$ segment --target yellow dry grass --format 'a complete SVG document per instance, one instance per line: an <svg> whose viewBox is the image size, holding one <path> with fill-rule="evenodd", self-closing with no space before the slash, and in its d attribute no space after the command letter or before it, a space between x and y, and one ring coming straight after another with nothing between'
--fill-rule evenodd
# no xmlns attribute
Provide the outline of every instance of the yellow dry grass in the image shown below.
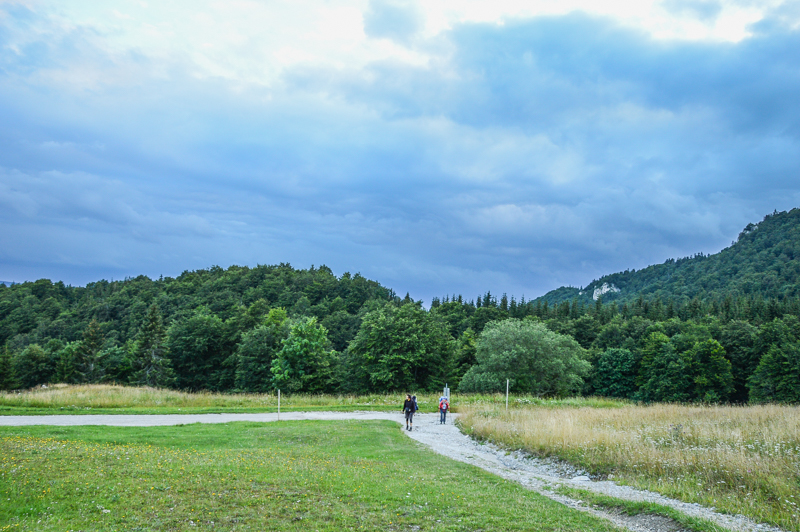
<svg viewBox="0 0 800 532"><path fill-rule="evenodd" d="M740 513L793 530L800 530L800 407L773 405L747 406L691 406L668 404L644 406L630 404L615 408L563 408L531 407L515 409L465 407L461 409L461 424L473 435L514 448L521 448L540 455L553 455L570 461L597 473L606 473L626 482L686 500L700 502L731 512Z"/></svg>
<svg viewBox="0 0 800 532"><path fill-rule="evenodd" d="M261 394L227 394L208 392L185 392L173 390L103 384L72 385L55 384L45 388L39 387L20 393L0 393L0 406L24 408L65 409L148 409L154 410L179 408L194 409L222 409L229 410L241 409L270 410L278 407L277 393ZM282 395L281 406L287 408L380 409L400 409L405 395L398 392L360 396L348 395L303 394ZM422 410L434 411L438 403L438 394L418 394L418 402Z"/></svg>

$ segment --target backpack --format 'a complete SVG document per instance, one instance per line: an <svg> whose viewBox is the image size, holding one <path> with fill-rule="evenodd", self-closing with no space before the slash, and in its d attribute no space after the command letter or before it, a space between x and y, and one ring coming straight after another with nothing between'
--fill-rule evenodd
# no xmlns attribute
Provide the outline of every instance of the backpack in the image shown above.
<svg viewBox="0 0 800 532"><path fill-rule="evenodd" d="M439 409L442 410L448 410L449 408L449 403L446 398L439 402Z"/></svg>

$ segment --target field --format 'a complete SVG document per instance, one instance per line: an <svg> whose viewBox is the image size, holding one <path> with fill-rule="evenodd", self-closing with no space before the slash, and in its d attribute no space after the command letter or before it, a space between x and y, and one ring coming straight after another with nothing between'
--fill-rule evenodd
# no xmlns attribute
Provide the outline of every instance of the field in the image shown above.
<svg viewBox="0 0 800 532"><path fill-rule="evenodd" d="M618 481L731 513L737 513L796 532L800 532L800 407L771 405L747 407L659 405L643 406L625 402L592 398L545 400L532 397L512 397L507 412L503 395L455 395L452 409L461 413L461 429L475 437L543 456L554 456ZM40 428L4 429L0 434L24 439L3 439L3 475L12 469L6 457L12 449L28 449L28 457L49 458L36 467L53 467L50 458L67 463L75 453L88 460L89 453L79 453L81 442L91 442L96 450L137 443L136 451L150 470L144 481L164 474L149 453L180 452L185 460L199 452L215 454L214 461L191 462L197 478L216 482L208 472L220 467L245 475L241 465L225 453L233 452L249 456L257 450L247 446L252 437L212 445L206 438L225 440L231 436L211 427L196 426L153 429ZM105 385L81 386L58 386L11 394L0 394L0 414L270 412L277 411L277 395L193 394L175 391ZM326 434L335 436L335 443L305 444L324 441L312 436L311 425L286 424L274 429L243 425L245 433L284 431L282 437L252 436L271 443L274 452L294 453L301 442L306 455L281 455L280 460L301 460L306 475L315 465L311 455L326 456L351 476L352 463L334 457L341 453L355 460L355 452L369 457L378 448L399 449L398 445L412 446L414 455L445 469L467 467L434 458L395 433L392 424L380 427L381 443L371 440L366 447L348 439L350 434L362 433L361 425L341 421L347 430L335 424L324 424ZM282 410L399 410L403 394L363 396L295 395L282 397ZM49 485L31 483L45 490L64 484L73 472L47 473L41 468L37 474L48 478ZM195 492L199 487L168 476L159 484L150 482L157 492L159 485ZM423 413L436 410L438 394L416 394ZM431 476L418 471L413 476L427 494L431 489ZM473 493L474 486L455 481L448 489L453 493ZM262 469L274 486L284 481L280 470ZM363 526L380 528L376 506L370 506L370 521ZM137 517L146 528L156 522L142 514ZM250 516L241 521L279 526ZM65 439L72 443L50 445L47 438ZM3 477L5 489L15 493L8 476ZM415 493L419 488L404 487L397 492ZM185 507L180 519L193 519ZM132 484L118 473L117 482ZM287 485L299 486L297 479L289 479ZM324 466L325 475L334 475L333 470ZM88 470L102 466L86 462ZM247 508L244 498L234 504ZM286 427L298 430L294 437ZM333 496L315 495L319 500ZM373 505L381 498L375 493Z"/></svg>
<svg viewBox="0 0 800 532"><path fill-rule="evenodd" d="M141 414L244 412L276 412L278 405L277 394L248 394L190 393L170 390L112 385L68 385L59 384L46 388L36 388L20 393L0 393L0 415L73 414L105 414L112 413ZM281 409L286 411L299 410L351 411L356 410L399 411L405 396L402 392L361 396L333 395L283 395L281 399ZM491 395L474 394L454 397L453 412L465 405L487 406L504 404L505 397L499 394ZM440 394L427 394L411 391L417 395L421 412L436 412ZM533 398L520 397L515 399L516 403L560 405L589 404L585 399L574 400L546 401ZM595 400L594 406L613 406L621 403Z"/></svg>
<svg viewBox="0 0 800 532"><path fill-rule="evenodd" d="M0 428L0 530L329 530L520 530L543 531L614 530L610 524L568 508L476 468L437 456L406 437L395 422L332 422L306 421L259 424L241 423L144 428L96 427L48 427Z"/></svg>
<svg viewBox="0 0 800 532"><path fill-rule="evenodd" d="M523 405L516 401L510 411L498 406L462 407L460 423L463 430L478 438L492 441L510 448L526 450L537 455L558 457L620 482L655 491L684 501L695 502L729 513L738 513L794 531L800 530L800 407L771 405L742 407L661 405L643 406L620 404L618 408L596 408L586 407L556 408L540 405Z"/></svg>

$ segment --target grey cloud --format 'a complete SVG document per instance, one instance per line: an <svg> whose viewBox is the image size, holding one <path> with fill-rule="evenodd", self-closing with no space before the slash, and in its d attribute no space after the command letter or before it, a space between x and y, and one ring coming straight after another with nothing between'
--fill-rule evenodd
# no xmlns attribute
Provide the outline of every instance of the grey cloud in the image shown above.
<svg viewBox="0 0 800 532"><path fill-rule="evenodd" d="M197 79L177 65L168 65L168 80L149 76L145 64L138 82L72 92L24 75L22 64L0 75L0 199L5 215L0 215L0 278L18 280L14 270L59 279L61 272L83 282L110 275L174 275L185 269L221 265L290 262L298 266L326 263L337 272L358 271L415 298L459 292L470 298L487 289L532 297L563 284L585 284L599 275L702 251L713 252L728 244L747 222L800 203L796 180L800 150L797 133L798 33L781 26L738 44L661 43L602 19L573 15L495 25L464 24L428 46L449 51L422 68L391 62L374 63L363 70L308 68L291 70L265 100L261 87L232 91L224 80ZM381 28L376 12L399 4L373 4L369 34L404 40L416 29ZM69 63L68 47L42 50L41 65L60 53L57 63ZM75 35L76 49L90 44Z"/></svg>

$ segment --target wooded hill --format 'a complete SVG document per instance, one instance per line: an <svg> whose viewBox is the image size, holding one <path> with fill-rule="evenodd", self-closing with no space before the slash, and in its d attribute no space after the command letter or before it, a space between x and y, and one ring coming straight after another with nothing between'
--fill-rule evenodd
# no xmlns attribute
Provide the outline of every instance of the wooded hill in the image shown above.
<svg viewBox="0 0 800 532"><path fill-rule="evenodd" d="M732 245L715 254L674 259L639 270L628 270L604 276L591 282L586 288L562 287L547 293L539 299L552 305L575 299L589 304L600 291L605 302L631 303L640 297L650 300L660 299L664 302L671 300L676 304L684 304L694 298L707 301L746 296L768 298L798 297L800 293L800 208L785 212L775 212L756 224L751 223L746 226Z"/></svg>

